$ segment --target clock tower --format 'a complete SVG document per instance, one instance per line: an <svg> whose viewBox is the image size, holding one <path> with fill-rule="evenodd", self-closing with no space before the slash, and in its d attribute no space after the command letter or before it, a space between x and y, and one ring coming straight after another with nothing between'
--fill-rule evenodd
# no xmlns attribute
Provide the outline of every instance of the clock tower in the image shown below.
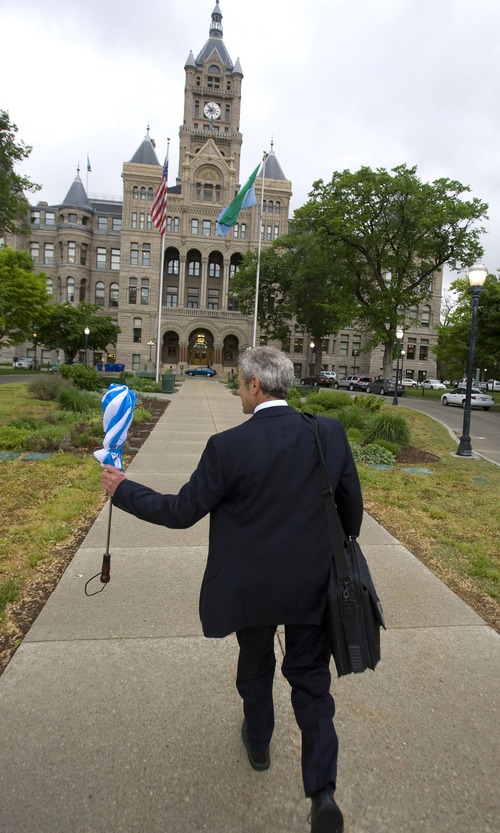
<svg viewBox="0 0 500 833"><path fill-rule="evenodd" d="M211 138L217 151L217 155L225 161L226 175L218 190L223 204L232 200L239 181L242 138L240 130L241 89L243 74L239 60L232 62L223 40L222 14L217 1L211 17L208 39L196 58L191 51L185 65L185 92L183 121L179 133L180 144L178 184L188 185L193 160ZM190 185L196 190L196 184L191 181ZM201 181L198 186L204 187Z"/></svg>

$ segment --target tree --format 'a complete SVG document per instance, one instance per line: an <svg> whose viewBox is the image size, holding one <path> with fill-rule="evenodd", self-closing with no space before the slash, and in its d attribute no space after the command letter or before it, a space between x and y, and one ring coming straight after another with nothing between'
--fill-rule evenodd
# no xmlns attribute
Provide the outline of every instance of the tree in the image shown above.
<svg viewBox="0 0 500 833"><path fill-rule="evenodd" d="M8 112L0 109L0 233L26 231L27 227L26 219L29 206L23 191L36 192L41 186L32 182L26 177L15 173L14 167L16 163L21 161L30 155L32 148L21 141L16 141L17 126L11 123Z"/></svg>
<svg viewBox="0 0 500 833"><path fill-rule="evenodd" d="M108 315L96 314L100 307L83 302L76 307L69 303L50 305L46 320L38 329L38 343L42 344L49 349L63 350L67 360L72 361L77 353L85 348L86 343L90 350L106 350L109 345L116 346L117 337L121 330ZM85 327L89 328L90 332L87 339L84 333Z"/></svg>
<svg viewBox="0 0 500 833"><path fill-rule="evenodd" d="M438 342L436 353L441 372L444 377L457 380L466 375L472 318L472 296L467 278L458 278L450 285L457 297L455 305L439 328ZM479 298L475 355L475 364L487 378L498 378L494 375L500 367L500 279L490 273L486 280Z"/></svg>
<svg viewBox="0 0 500 833"><path fill-rule="evenodd" d="M38 324L44 317L48 308L49 298L46 287L47 276L43 273L35 274L32 257L25 251L6 248L0 249L0 347L14 346L32 338L33 332L37 330Z"/></svg>
<svg viewBox="0 0 500 833"><path fill-rule="evenodd" d="M406 311L412 306L431 299L433 278L445 263L457 270L470 265L483 254L478 238L485 229L477 223L486 218L487 205L476 198L464 199L470 188L455 181L443 178L430 183L423 183L417 176L416 169L401 165L389 171L381 168L374 171L365 167L354 173L347 171L334 173L330 182L326 184L321 180L315 182L308 202L294 213L297 227L314 228L329 241L338 276L338 284L343 294L356 298L357 310L352 323L373 333L369 347L384 344L384 376L391 377L397 324L404 324Z"/></svg>
<svg viewBox="0 0 500 833"><path fill-rule="evenodd" d="M322 338L350 323L353 313L352 301L338 292L335 266L331 254L331 247L325 245L324 237L314 233L312 229L295 231L293 221L290 234L283 236L261 254L261 266L259 280L258 322L262 330L272 338L283 339L289 335L292 319L297 330L304 330L311 334L314 342L315 372L319 374L322 358ZM246 255L233 281L233 288L238 297L242 311L249 315L254 313L257 260L257 253L251 252Z"/></svg>

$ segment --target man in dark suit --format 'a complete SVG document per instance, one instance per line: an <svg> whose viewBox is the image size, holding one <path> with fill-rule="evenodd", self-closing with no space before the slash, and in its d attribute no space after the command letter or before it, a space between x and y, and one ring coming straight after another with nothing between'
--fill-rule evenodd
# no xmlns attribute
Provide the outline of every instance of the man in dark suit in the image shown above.
<svg viewBox="0 0 500 833"><path fill-rule="evenodd" d="M333 723L334 702L330 692L331 678L323 625L327 579L332 555L321 483L318 451L311 425L284 400L294 379L293 365L282 352L267 346L245 351L239 365L239 391L244 413L254 415L240 426L211 436L194 473L177 495L163 494L133 482L115 468L104 466L103 484L116 506L147 521L173 528L187 528L210 513L209 553L200 595L200 616L205 636L222 638L235 631L240 646L236 684L243 701L244 719L241 734L252 768L265 771L270 765L269 746L274 726L272 689L275 667L274 641L277 625L285 626L285 654L281 670L291 686L292 705L302 736L302 770L305 795L312 798L311 833L342 833L344 818L333 797L336 781L338 742ZM359 479L343 426L338 420L323 418L318 422L326 463L345 535L359 536L363 509Z"/></svg>

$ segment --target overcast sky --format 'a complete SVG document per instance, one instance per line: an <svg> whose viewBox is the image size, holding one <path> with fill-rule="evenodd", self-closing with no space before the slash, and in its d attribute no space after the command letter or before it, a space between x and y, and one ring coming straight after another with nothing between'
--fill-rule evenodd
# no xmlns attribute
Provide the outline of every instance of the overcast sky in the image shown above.
<svg viewBox="0 0 500 833"><path fill-rule="evenodd" d="M244 137L240 180L245 181L273 139L275 152L285 174L293 183L292 210L304 203L315 179L329 180L333 171L365 166L391 168L399 164L417 165L419 176L427 182L444 176L470 186L473 194L490 205L483 259L491 273L500 269L500 0L267 0L262 4L243 0L220 0L225 45L233 61L239 58L244 73L240 127ZM83 183L87 186L87 151L93 170L88 176L88 193L121 196L121 164L131 158L144 137L148 123L161 162L170 136L170 181L173 185L178 168L178 132L183 118L184 66L190 50L197 56L207 39L215 0L65 0L0 0L0 49L1 106L19 128L18 137L34 148L20 170L44 187L36 198L54 204L63 201L80 164Z"/></svg>

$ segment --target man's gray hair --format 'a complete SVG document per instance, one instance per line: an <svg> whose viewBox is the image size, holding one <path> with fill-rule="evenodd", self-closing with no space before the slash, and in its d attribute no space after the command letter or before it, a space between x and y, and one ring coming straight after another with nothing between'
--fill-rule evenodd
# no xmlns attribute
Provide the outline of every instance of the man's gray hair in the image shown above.
<svg viewBox="0 0 500 833"><path fill-rule="evenodd" d="M249 384L254 376L258 378L263 392L277 398L285 398L294 381L294 370L292 362L279 349L272 347L264 346L249 349L242 354L239 361L239 366L244 383Z"/></svg>

